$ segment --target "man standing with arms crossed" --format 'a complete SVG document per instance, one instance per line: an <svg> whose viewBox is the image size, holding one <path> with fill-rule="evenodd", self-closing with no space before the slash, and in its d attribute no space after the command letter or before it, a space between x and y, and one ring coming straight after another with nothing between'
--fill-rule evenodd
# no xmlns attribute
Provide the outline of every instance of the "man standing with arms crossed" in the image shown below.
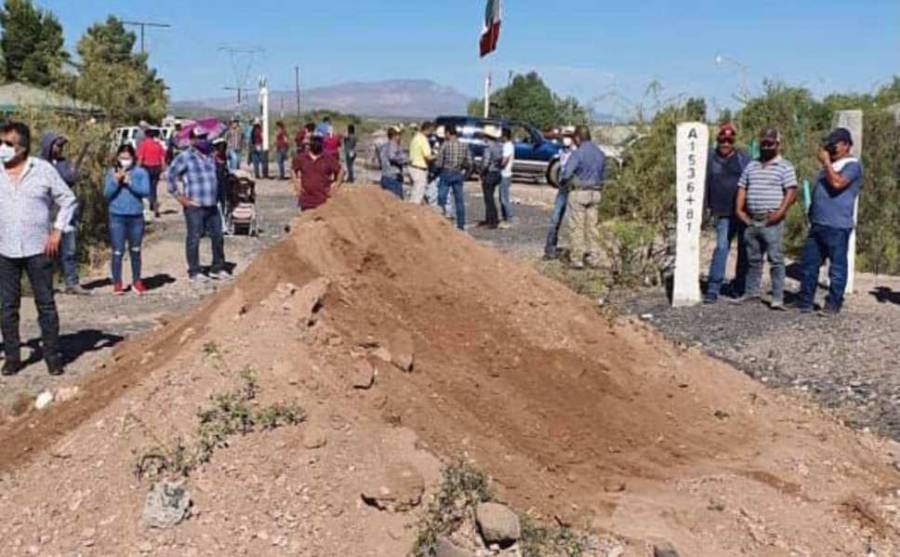
<svg viewBox="0 0 900 557"><path fill-rule="evenodd" d="M704 303L712 304L717 301L724 279L732 241L736 236L738 240L737 268L732 290L735 297L743 296L747 271L746 250L743 236L746 225L735 216L737 184L750 160L745 152L735 148L736 130L731 123L723 123L719 128L716 147L710 151L707 168L706 189L707 205L716 228L716 246L709 269L708 282Z"/></svg>
<svg viewBox="0 0 900 557"><path fill-rule="evenodd" d="M747 227L744 234L749 265L745 295L733 300L737 303L761 300L760 294L764 255L768 257L772 286L771 309L784 311L785 264L783 251L784 221L788 210L796 199L797 181L794 165L780 156L781 136L776 128L765 128L760 135L760 159L749 163L738 182L736 206L736 215Z"/></svg>
<svg viewBox="0 0 900 557"><path fill-rule="evenodd" d="M50 163L30 156L31 136L29 128L22 123L9 123L0 128L0 213L0 327L4 341L5 360L2 370L2 375L15 375L21 368L19 314L21 302L21 281L23 270L28 277L34 296L42 338L44 357L50 375L61 375L64 370L62 357L59 350L59 318L55 304L52 280L53 272L53 260L58 254L63 231L70 222L76 206L75 196ZM59 209L55 221L50 227L50 211L55 204Z"/></svg>
<svg viewBox="0 0 900 557"><path fill-rule="evenodd" d="M473 160L469 147L459 141L455 125L449 123L445 128L446 139L439 152L436 164L441 173L438 196L438 205L443 212L446 206L449 190L453 191L456 216L456 227L464 232L466 223L464 192L464 184L466 172L473 167Z"/></svg>
<svg viewBox="0 0 900 557"><path fill-rule="evenodd" d="M809 214L810 222L809 234L803 249L802 262L802 279L798 305L803 313L812 312L819 276L819 272L823 259L829 259L829 290L822 313L826 315L837 315L842 308L848 277L848 258L849 240L854 224L854 206L862 185L863 169L858 159L851 156L850 151L853 143L850 131L844 128L837 128L824 140L824 147L818 152L818 159L822 166L813 195Z"/></svg>
<svg viewBox="0 0 900 557"><path fill-rule="evenodd" d="M412 181L412 187L409 201L414 204L422 204L424 199L428 182L429 166L434 160L428 136L433 130L434 125L430 122L423 122L410 144L409 153L410 160L409 171Z"/></svg>

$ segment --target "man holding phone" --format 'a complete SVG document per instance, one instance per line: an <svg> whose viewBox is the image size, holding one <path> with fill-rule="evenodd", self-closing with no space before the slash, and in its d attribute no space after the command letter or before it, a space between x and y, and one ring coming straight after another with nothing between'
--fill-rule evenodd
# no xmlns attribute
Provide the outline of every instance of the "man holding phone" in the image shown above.
<svg viewBox="0 0 900 557"><path fill-rule="evenodd" d="M173 161L167 174L168 190L183 207L187 229L186 246L186 254L189 280L195 283L203 283L209 279L220 280L230 278L225 269L224 239L222 223L217 204L219 199L216 166L211 154L212 148L206 133L196 127L191 133L190 148L177 156ZM199 257L199 246L201 237L204 233L210 238L212 246L212 263L208 277L202 274ZM178 189L178 180L182 183L182 190Z"/></svg>
<svg viewBox="0 0 900 557"><path fill-rule="evenodd" d="M63 360L59 351L59 318L54 298L53 283L53 261L59 252L63 231L70 222L76 206L76 197L49 162L30 156L31 136L29 127L20 123L9 123L0 127L0 224L0 327L4 341L5 360L2 370L2 375L15 375L22 367L20 348L19 313L21 302L21 279L24 271L33 291L41 331L44 356L50 375L63 374ZM50 220L51 209L55 204L59 209L54 222Z"/></svg>

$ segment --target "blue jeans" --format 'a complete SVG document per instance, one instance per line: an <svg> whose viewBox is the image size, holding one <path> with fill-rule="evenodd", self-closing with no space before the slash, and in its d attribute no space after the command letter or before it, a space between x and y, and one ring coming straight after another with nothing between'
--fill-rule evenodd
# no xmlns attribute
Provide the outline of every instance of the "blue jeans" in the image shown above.
<svg viewBox="0 0 900 557"><path fill-rule="evenodd" d="M801 308L811 309L814 303L815 295L818 284L819 270L825 258L829 260L829 291L826 297L826 307L833 310L840 310L843 304L848 277L848 252L851 229L843 229L813 224L810 230L802 252L802 276L799 303Z"/></svg>
<svg viewBox="0 0 900 557"><path fill-rule="evenodd" d="M346 183L354 183L355 179L354 162L355 164L356 155L355 153L345 152L345 164L347 171Z"/></svg>
<svg viewBox="0 0 900 557"><path fill-rule="evenodd" d="M64 281L66 287L73 287L79 285L77 249L77 228L62 234L59 252Z"/></svg>
<svg viewBox="0 0 900 557"><path fill-rule="evenodd" d="M762 221L755 221L747 227L744 234L747 251L748 262L747 285L746 295L753 297L760 296L763 265L763 256L767 256L770 269L772 293L772 302L777 303L783 303L785 277L786 271L783 250L784 221L776 225L768 226Z"/></svg>
<svg viewBox="0 0 900 557"><path fill-rule="evenodd" d="M716 299L720 292L724 279L732 241L737 238L738 249L736 274L732 285L734 294L739 297L744 293L747 271L747 265L746 248L744 240L744 233L746 225L734 216L718 216L716 223L716 246L710 266L708 284L706 294L707 298Z"/></svg>
<svg viewBox="0 0 900 557"><path fill-rule="evenodd" d="M119 215L111 214L109 218L110 240L112 247L111 269L113 284L122 284L122 268L127 243L131 265L132 283L141 280L141 247L144 230L144 222L143 215Z"/></svg>
<svg viewBox="0 0 900 557"><path fill-rule="evenodd" d="M285 164L288 154L287 150L283 151L280 150L276 152L276 158L279 171L279 178L283 180L286 178L285 169Z"/></svg>
<svg viewBox="0 0 900 557"><path fill-rule="evenodd" d="M397 178L386 176L382 176L380 183L382 189L388 191L392 193L400 199L403 200L403 189L402 182Z"/></svg>
<svg viewBox="0 0 900 557"><path fill-rule="evenodd" d="M228 168L233 171L238 170L240 166L241 155L239 150L229 150L227 154L228 154Z"/></svg>
<svg viewBox="0 0 900 557"><path fill-rule="evenodd" d="M438 188L438 207L446 207L449 191L453 190L454 203L456 211L456 227L460 230L465 230L466 217L465 213L464 190L464 178L461 172L453 170L446 170L442 172Z"/></svg>
<svg viewBox="0 0 900 557"><path fill-rule="evenodd" d="M184 209L187 230L186 245L186 255L189 276L194 277L201 273L199 257L199 246L201 237L204 233L210 238L212 246L212 264L210 270L211 274L223 271L225 265L223 229L219 210L217 206L208 207L188 207Z"/></svg>
<svg viewBox="0 0 900 557"><path fill-rule="evenodd" d="M261 151L255 149L250 152L250 160L253 168L254 178L258 179L262 178L261 177L262 151Z"/></svg>
<svg viewBox="0 0 900 557"><path fill-rule="evenodd" d="M550 224L545 243L545 256L550 257L556 257L557 255L559 230L564 217L568 200L569 191L565 188L559 188L554 202L554 207L551 216Z"/></svg>
<svg viewBox="0 0 900 557"><path fill-rule="evenodd" d="M500 210L502 219L507 222L513 220L513 214L512 205L510 199L510 190L512 181L512 177L501 177L499 188L499 192Z"/></svg>

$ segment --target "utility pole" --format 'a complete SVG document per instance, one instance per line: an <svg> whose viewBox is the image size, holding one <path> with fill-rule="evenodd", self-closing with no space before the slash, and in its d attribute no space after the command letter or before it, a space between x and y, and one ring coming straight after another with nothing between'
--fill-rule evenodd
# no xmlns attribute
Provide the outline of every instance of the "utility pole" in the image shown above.
<svg viewBox="0 0 900 557"><path fill-rule="evenodd" d="M145 53L145 27L162 28L172 28L170 24L142 21L123 21L121 22L126 25L136 26L140 28L140 44L141 54Z"/></svg>
<svg viewBox="0 0 900 557"><path fill-rule="evenodd" d="M239 108L242 104L243 100L247 96L243 94L251 90L249 87L232 87L226 86L222 89L229 91L236 92L237 96L237 105Z"/></svg>
<svg viewBox="0 0 900 557"><path fill-rule="evenodd" d="M301 112L301 101L300 78L300 69L298 64L295 68L295 79L296 101L297 115L299 119Z"/></svg>

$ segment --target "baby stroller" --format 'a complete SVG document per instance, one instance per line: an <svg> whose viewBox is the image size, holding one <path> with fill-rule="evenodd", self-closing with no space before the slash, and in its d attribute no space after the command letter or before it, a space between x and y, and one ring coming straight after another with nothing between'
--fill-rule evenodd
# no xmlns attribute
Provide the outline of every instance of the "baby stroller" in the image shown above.
<svg viewBox="0 0 900 557"><path fill-rule="evenodd" d="M233 235L245 233L250 236L257 236L259 232L259 217L256 205L255 182L248 171L238 170L229 175L228 186L226 190L226 218L225 218L227 233Z"/></svg>

